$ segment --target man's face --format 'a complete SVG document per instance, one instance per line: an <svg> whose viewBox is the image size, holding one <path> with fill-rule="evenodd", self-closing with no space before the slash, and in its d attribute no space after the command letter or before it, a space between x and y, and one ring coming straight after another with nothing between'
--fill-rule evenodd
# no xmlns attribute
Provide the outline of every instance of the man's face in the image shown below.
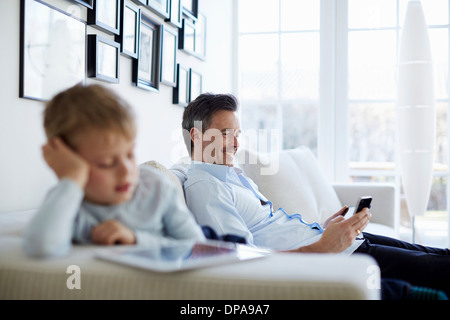
<svg viewBox="0 0 450 320"><path fill-rule="evenodd" d="M233 161L239 146L238 138L241 132L239 121L234 111L221 110L214 113L210 126L203 134L198 129L194 129L196 134L193 139L194 143L194 160L221 165L233 166ZM198 153L200 144L201 146L201 155Z"/></svg>

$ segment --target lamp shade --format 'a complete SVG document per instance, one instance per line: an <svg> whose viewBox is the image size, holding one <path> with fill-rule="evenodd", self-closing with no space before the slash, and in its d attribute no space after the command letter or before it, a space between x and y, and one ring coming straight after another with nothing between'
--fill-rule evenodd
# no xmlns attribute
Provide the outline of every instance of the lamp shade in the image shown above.
<svg viewBox="0 0 450 320"><path fill-rule="evenodd" d="M436 120L433 81L433 66L427 26L420 1L409 1L407 7L401 39L398 61L397 96L397 131L399 159L400 168L407 206L412 217L423 215L426 211L430 195L433 169L433 161L435 138L435 124Z"/></svg>

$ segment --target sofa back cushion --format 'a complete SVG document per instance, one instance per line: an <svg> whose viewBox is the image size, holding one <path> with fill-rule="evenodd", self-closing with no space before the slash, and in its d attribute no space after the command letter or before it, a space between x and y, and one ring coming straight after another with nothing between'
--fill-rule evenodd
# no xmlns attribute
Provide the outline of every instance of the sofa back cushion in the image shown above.
<svg viewBox="0 0 450 320"><path fill-rule="evenodd" d="M169 178L175 185L177 189L178 193L180 197L183 201L184 204L185 202L184 191L183 186L177 174L171 170L167 169L165 166L158 162L153 160L140 164L142 165L140 166L150 166L156 169L163 174Z"/></svg>
<svg viewBox="0 0 450 320"><path fill-rule="evenodd" d="M309 148L302 146L295 149L286 150L276 153L269 154L257 153L243 149L238 151L237 158L238 165L244 172L249 177L258 185L259 189L273 204L275 210L281 207L289 214L300 213L306 222L310 223L315 222L323 223L330 215L338 211L342 206L334 189L326 177L316 158Z"/></svg>

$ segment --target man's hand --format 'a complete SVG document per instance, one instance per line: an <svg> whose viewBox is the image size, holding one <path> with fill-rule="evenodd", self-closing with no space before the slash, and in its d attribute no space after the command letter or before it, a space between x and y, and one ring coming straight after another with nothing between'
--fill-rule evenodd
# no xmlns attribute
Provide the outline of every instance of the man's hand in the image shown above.
<svg viewBox="0 0 450 320"><path fill-rule="evenodd" d="M53 138L46 143L42 148L43 156L46 162L55 173L59 179L66 178L71 179L83 189L84 189L89 177L89 164L83 158L70 148L59 138Z"/></svg>
<svg viewBox="0 0 450 320"><path fill-rule="evenodd" d="M328 226L329 222L337 217L341 216L345 216L347 213L349 209L349 207L348 206L344 206L344 207L330 217L324 222L323 227L324 229Z"/></svg>
<svg viewBox="0 0 450 320"><path fill-rule="evenodd" d="M368 209L366 208L354 215L350 218L346 219L342 216L338 216L330 221L322 236L321 240L318 241L323 243L320 245L328 252L341 252L351 246L356 237L365 229L370 220L371 215Z"/></svg>
<svg viewBox="0 0 450 320"><path fill-rule="evenodd" d="M134 232L130 229L121 223L116 220L107 220L96 226L92 228L91 235L92 241L97 244L106 245L122 244L127 245L136 243L136 238Z"/></svg>
<svg viewBox="0 0 450 320"><path fill-rule="evenodd" d="M326 229L324 231L320 240L310 245L293 250L290 252L306 252L329 253L339 253L351 246L356 237L365 229L370 220L371 214L367 208L364 208L363 210L349 218L345 219L341 214L335 214L329 222Z"/></svg>

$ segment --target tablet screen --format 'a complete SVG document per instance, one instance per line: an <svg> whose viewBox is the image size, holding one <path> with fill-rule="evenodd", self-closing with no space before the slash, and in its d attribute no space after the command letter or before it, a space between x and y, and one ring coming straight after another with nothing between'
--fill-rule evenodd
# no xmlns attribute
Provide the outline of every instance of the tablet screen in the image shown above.
<svg viewBox="0 0 450 320"><path fill-rule="evenodd" d="M267 250L263 250L239 244L215 241L209 241L207 242L186 242L154 248L145 248L139 247L129 248L122 248L102 251L97 254L97 257L106 260L155 271L169 272L217 265L264 257L271 253Z"/></svg>

